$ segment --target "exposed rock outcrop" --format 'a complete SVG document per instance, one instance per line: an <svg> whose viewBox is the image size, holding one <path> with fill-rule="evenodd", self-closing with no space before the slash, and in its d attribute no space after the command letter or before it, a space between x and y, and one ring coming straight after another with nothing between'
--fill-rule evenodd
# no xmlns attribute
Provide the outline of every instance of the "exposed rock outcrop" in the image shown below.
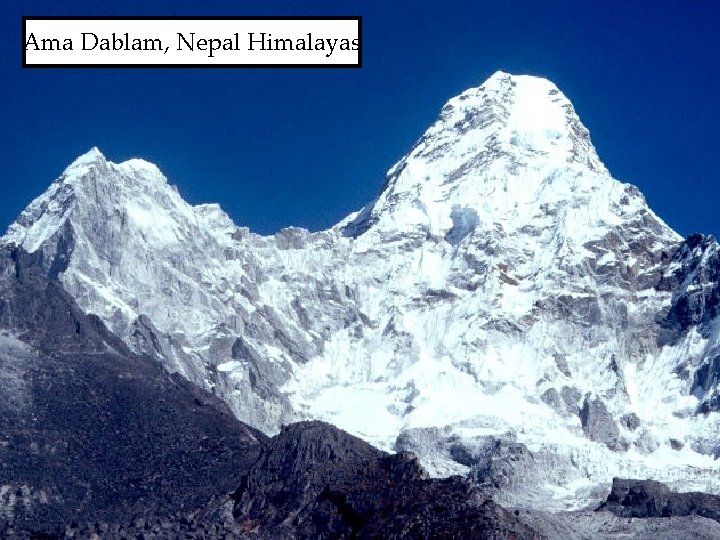
<svg viewBox="0 0 720 540"><path fill-rule="evenodd" d="M665 484L651 480L637 480L614 478L612 489L606 501L597 509L611 512L618 516L646 518L653 517L672 517L696 515L720 522L720 496L697 492L682 493L671 491Z"/></svg>
<svg viewBox="0 0 720 540"><path fill-rule="evenodd" d="M529 527L520 523L516 516L496 504L464 478L430 479L412 453L387 454L332 426L321 422L303 422L286 427L269 442L232 497L234 501L233 515L243 528L262 537L285 538L494 538L542 538Z"/></svg>

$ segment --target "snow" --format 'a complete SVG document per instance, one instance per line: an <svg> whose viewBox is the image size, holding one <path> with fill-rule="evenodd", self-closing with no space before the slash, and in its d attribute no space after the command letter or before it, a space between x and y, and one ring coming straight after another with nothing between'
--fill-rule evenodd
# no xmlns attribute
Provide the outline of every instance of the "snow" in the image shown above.
<svg viewBox="0 0 720 540"><path fill-rule="evenodd" d="M314 399L312 404L313 410L322 411L323 419L343 428L382 449L388 451L392 450L392 442L402 426L396 414L391 413L392 396L379 392L373 384L361 383L344 387L329 387L318 394Z"/></svg>
<svg viewBox="0 0 720 540"><path fill-rule="evenodd" d="M146 236L151 236L155 242L162 243L171 243L179 240L181 234L173 217L164 212L150 206L142 206L134 202L130 202L125 206L125 211L127 215Z"/></svg>
<svg viewBox="0 0 720 540"><path fill-rule="evenodd" d="M236 371L243 366L242 362L236 361L237 360L232 360L216 365L216 369L221 372L231 372Z"/></svg>
<svg viewBox="0 0 720 540"><path fill-rule="evenodd" d="M643 286L637 275L672 271L655 266L662 251L672 252L681 239L654 214L636 189L614 179L602 164L570 102L552 83L540 78L497 73L481 86L453 98L409 153L388 171L388 186L373 203L327 231L313 233L292 227L267 238L237 228L218 205L188 205L155 166L138 158L114 165L95 149L77 159L51 187L25 210L0 243L44 250L51 261L66 221L72 224L75 246L61 281L84 310L97 314L134 348L133 326L140 315L147 316L158 333L166 365L224 398L238 417L270 433L289 421L305 418L325 419L389 451L403 430L433 427L472 446L487 437L510 435L538 455L535 467L517 473L524 483L505 496L528 506L553 498L558 509L585 505L593 487L608 485L613 476L648 477L720 492L719 468L711 454L696 451L718 443L719 415L695 416L698 400L675 369L684 361L696 366L720 343L720 323L710 335L693 330L672 346L657 345L655 317L670 305L671 294ZM586 395L601 397L628 448L617 452L584 436L578 412ZM436 475L468 470L442 452L418 448L422 462ZM642 420L635 432L621 426L620 418L631 411ZM346 228L365 232L355 238L343 235ZM685 444L680 451L670 448L671 437ZM547 402L552 390L561 398L557 405ZM259 391L252 378L265 377Z"/></svg>

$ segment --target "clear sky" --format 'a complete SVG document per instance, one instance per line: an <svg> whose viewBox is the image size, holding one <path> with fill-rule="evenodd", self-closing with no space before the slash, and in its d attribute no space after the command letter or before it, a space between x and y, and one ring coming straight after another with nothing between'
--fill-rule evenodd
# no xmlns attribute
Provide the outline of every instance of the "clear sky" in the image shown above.
<svg viewBox="0 0 720 540"><path fill-rule="evenodd" d="M2 108L0 198L0 229L4 229L33 197L41 193L72 159L96 144L113 162L136 156L155 162L191 203L219 202L237 223L266 234L292 224L316 230L326 228L373 199L382 185L385 171L413 145L448 98L478 84L497 70L548 76L569 96L589 130L601 157L616 178L639 185L653 209L682 235L696 231L720 234L718 162L720 158L720 1L578 0L537 2L524 0L413 1L370 0L360 1L123 0L25 1L5 0L0 8L0 104ZM363 19L363 65L362 69L21 69L21 15L361 15Z"/></svg>

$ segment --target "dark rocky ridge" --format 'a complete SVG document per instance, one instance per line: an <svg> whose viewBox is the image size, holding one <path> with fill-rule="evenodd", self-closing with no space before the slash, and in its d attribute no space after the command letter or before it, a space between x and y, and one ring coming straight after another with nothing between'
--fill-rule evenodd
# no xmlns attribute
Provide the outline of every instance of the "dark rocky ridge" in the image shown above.
<svg viewBox="0 0 720 540"><path fill-rule="evenodd" d="M413 454L402 452L391 456L328 424L320 422L302 422L284 428L280 434L270 440L233 495L233 515L243 530L263 538L483 538L543 538L539 534L520 522L515 515L496 504L465 478L430 479Z"/></svg>
<svg viewBox="0 0 720 540"><path fill-rule="evenodd" d="M266 436L236 420L225 404L179 376L169 374L151 358L134 355L94 317L83 314L59 284L43 277L37 257L16 249L0 254L0 490L0 536L20 534L62 534L71 522L124 522L136 516L162 516L203 506L213 495L234 489L242 473L254 461Z"/></svg>
<svg viewBox="0 0 720 540"><path fill-rule="evenodd" d="M665 484L650 480L635 480L614 478L611 492L606 501L597 509L608 511L620 517L650 518L655 517L701 516L720 523L720 496L697 492L680 493L671 491Z"/></svg>
<svg viewBox="0 0 720 540"><path fill-rule="evenodd" d="M702 331L704 325L720 315L720 247L713 235L693 234L686 238L673 255L672 262L676 263L673 271L663 275L657 286L658 290L673 291L673 299L668 311L660 321L665 330L661 343L673 343L693 326L699 325Z"/></svg>
<svg viewBox="0 0 720 540"><path fill-rule="evenodd" d="M692 234L686 238L673 255L674 271L662 276L657 288L664 291L672 291L673 295L670 307L659 319L661 329L659 345L674 344L692 328L696 328L699 333L706 336L711 332L712 323L720 314L720 246L712 235ZM720 410L720 351L716 348L707 353L699 365L692 365L691 361L680 365L677 369L680 378L689 379L692 372L692 379L689 391L701 400L697 412L706 414L710 412Z"/></svg>

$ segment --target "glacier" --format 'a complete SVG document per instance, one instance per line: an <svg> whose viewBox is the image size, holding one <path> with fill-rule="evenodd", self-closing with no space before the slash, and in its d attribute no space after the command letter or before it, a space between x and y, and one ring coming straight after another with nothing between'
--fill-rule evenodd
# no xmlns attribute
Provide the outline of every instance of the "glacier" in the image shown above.
<svg viewBox="0 0 720 540"><path fill-rule="evenodd" d="M720 493L720 446L717 383L720 378L720 262L717 243L711 236L695 235L684 240L651 211L637 187L615 180L603 164L569 99L548 79L500 72L449 101L409 153L391 167L377 199L328 230L315 232L292 227L266 237L236 225L217 204L189 205L155 165L139 159L112 164L96 147L74 161L52 185L23 211L0 241L40 255L44 273L59 280L83 310L96 315L134 351L148 355L224 400L239 419L272 435L289 422L306 419L326 420L382 449L415 451L432 475L469 474L501 503L546 510L580 509L603 497L615 476L656 479L681 489Z"/></svg>

